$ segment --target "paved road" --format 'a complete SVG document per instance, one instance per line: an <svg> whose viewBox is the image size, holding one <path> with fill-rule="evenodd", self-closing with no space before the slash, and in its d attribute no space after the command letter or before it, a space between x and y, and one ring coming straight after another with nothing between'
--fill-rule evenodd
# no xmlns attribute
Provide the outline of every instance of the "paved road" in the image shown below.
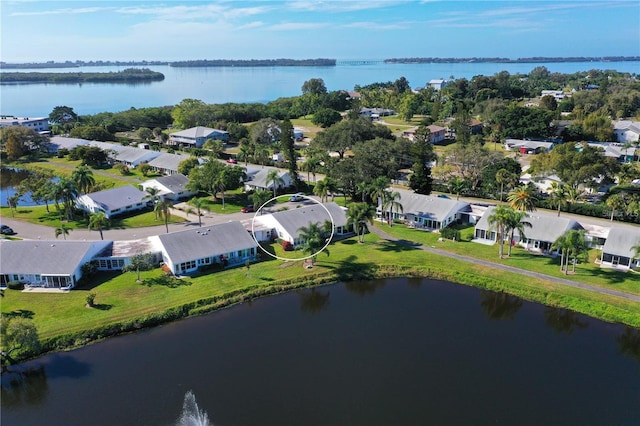
<svg viewBox="0 0 640 426"><path fill-rule="evenodd" d="M535 272L520 269L499 263L474 258L422 245L418 245L407 241L400 240L386 233L375 226L370 226L369 230L384 239L400 244L447 257L451 257L456 259L503 270L564 285L622 298L628 300L636 302L640 302L640 295L635 295L610 289L598 287L561 278Z"/></svg>

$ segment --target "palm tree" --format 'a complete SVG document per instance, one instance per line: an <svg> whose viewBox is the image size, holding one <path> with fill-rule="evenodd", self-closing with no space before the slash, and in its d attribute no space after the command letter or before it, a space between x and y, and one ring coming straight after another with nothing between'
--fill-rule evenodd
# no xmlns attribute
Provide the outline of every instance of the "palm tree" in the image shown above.
<svg viewBox="0 0 640 426"><path fill-rule="evenodd" d="M284 181L279 172L277 169L272 169L274 170L269 171L266 178L266 182L267 186L272 183L273 191L273 195L274 199L277 195L277 192L278 188L282 185L284 185Z"/></svg>
<svg viewBox="0 0 640 426"><path fill-rule="evenodd" d="M193 197L188 203L196 209L196 213L198 217L199 224L200 228L202 226L201 217L201 212L202 210L207 211L209 211L208 206L208 204L206 198L201 198Z"/></svg>
<svg viewBox="0 0 640 426"><path fill-rule="evenodd" d="M315 177L316 175L315 173L320 165L321 161L316 157L308 157L305 161L302 166L303 171L307 171L307 182L310 182L310 174L313 174L314 178L314 182L316 181Z"/></svg>
<svg viewBox="0 0 640 426"><path fill-rule="evenodd" d="M567 189L566 185L562 184L558 184L557 182L552 182L550 190L550 198L549 203L551 207L557 206L557 216L560 217L561 207L568 205L567 196Z"/></svg>
<svg viewBox="0 0 640 426"><path fill-rule="evenodd" d="M551 248L556 250L560 252L560 270L566 273L565 266L565 256L566 258L566 266L568 270L569 255L571 251L569 237L568 238L568 232L559 237L552 245Z"/></svg>
<svg viewBox="0 0 640 426"><path fill-rule="evenodd" d="M160 194L159 196L160 191L158 188L152 187L149 187L145 188L146 195L141 199L146 200L147 200L154 205L154 212L156 213L155 218L156 221L158 218L157 212L155 210L155 204L161 199Z"/></svg>
<svg viewBox="0 0 640 426"><path fill-rule="evenodd" d="M384 191L383 198L383 202L382 209L384 212L388 207L388 222L389 226L392 226L393 220L393 211L395 210L403 213L403 205L397 200L401 200L401 194L396 191Z"/></svg>
<svg viewBox="0 0 640 426"><path fill-rule="evenodd" d="M315 263L316 256L323 248L327 243L327 238L324 232L317 223L312 223L310 222L308 226L303 226L298 229L298 238L304 241L303 246L303 253L311 255L311 264ZM327 248L323 250L328 255L330 254Z"/></svg>
<svg viewBox="0 0 640 426"><path fill-rule="evenodd" d="M371 186L369 182L366 182L362 181L364 182L359 182L356 186L356 191L361 194L362 199L361 197L362 202L366 202L366 198L369 193L371 192Z"/></svg>
<svg viewBox="0 0 640 426"><path fill-rule="evenodd" d="M491 228L495 228L497 236L499 240L499 258L502 259L503 257L503 252L504 242L507 224L509 223L512 209L509 206L497 205L493 213L488 217L488 222Z"/></svg>
<svg viewBox="0 0 640 426"><path fill-rule="evenodd" d="M14 217L14 213L16 208L17 208L21 198L20 194L17 193L7 198L7 202L10 209L12 219Z"/></svg>
<svg viewBox="0 0 640 426"><path fill-rule="evenodd" d="M326 178L322 180L315 183L313 191L316 196L320 197L320 202L324 203L326 199L328 194L328 189L327 180Z"/></svg>
<svg viewBox="0 0 640 426"><path fill-rule="evenodd" d="M74 202L79 193L77 186L73 180L68 178L63 177L59 179L56 185L56 199L62 200L64 208L65 216L68 220L73 220L73 208Z"/></svg>
<svg viewBox="0 0 640 426"><path fill-rule="evenodd" d="M512 244L514 240L514 232L517 230L519 233L521 241L522 240L526 239L524 228L527 227L532 228L532 223L522 220L529 216L526 212L513 210L511 209L509 218L505 226L505 232L510 233L508 251L508 256L511 256Z"/></svg>
<svg viewBox="0 0 640 426"><path fill-rule="evenodd" d="M55 235L57 239L60 235L62 235L64 240L66 240L66 236L69 235L70 231L73 229L66 224L61 222L59 226L55 229Z"/></svg>
<svg viewBox="0 0 640 426"><path fill-rule="evenodd" d="M500 191L500 201L503 201L504 185L506 183L510 182L513 176L513 173L506 169L502 168L496 172L495 178L497 183L501 184Z"/></svg>
<svg viewBox="0 0 640 426"><path fill-rule="evenodd" d="M166 228L166 232L169 233L168 224L169 219L171 215L170 210L172 206L171 202L165 199L160 199L156 204L154 210L157 214L157 216L163 219Z"/></svg>
<svg viewBox="0 0 640 426"><path fill-rule="evenodd" d="M244 143L239 146L238 156L238 160L239 159L245 163L245 168L248 164L248 162L251 151L251 149L249 145L245 143Z"/></svg>
<svg viewBox="0 0 640 426"><path fill-rule="evenodd" d="M367 222L372 224L376 213L375 208L365 203L354 203L349 206L347 213L347 226L353 226L355 231L359 237L358 239L359 243L364 243L364 235L367 228Z"/></svg>
<svg viewBox="0 0 640 426"><path fill-rule="evenodd" d="M390 180L385 176L379 176L372 181L369 187L370 192L369 194L377 207L381 207L382 208L386 191L390 184Z"/></svg>
<svg viewBox="0 0 640 426"><path fill-rule="evenodd" d="M620 209L624 209L626 204L625 200L624 193L617 193L609 196L606 201L607 206L611 208L611 213L610 220L613 221L615 214L616 210Z"/></svg>
<svg viewBox="0 0 640 426"><path fill-rule="evenodd" d="M536 210L536 203L538 199L534 192L534 188L529 185L523 185L515 189L510 192L507 199L511 207L517 210L530 212Z"/></svg>
<svg viewBox="0 0 640 426"><path fill-rule="evenodd" d="M459 200L460 196L461 193L467 188L468 184L468 182L464 179L459 177L455 177L448 182L449 191L454 194L456 194L456 199Z"/></svg>
<svg viewBox="0 0 640 426"><path fill-rule="evenodd" d="M73 171L71 177L74 182L81 193L85 194L89 192L95 184L95 179L91 170L87 166L83 165L78 165Z"/></svg>
<svg viewBox="0 0 640 426"><path fill-rule="evenodd" d="M109 225L109 220L106 216L105 213L100 211L95 213L90 214L89 221L88 229L98 229L101 239L104 240L103 235L103 228Z"/></svg>

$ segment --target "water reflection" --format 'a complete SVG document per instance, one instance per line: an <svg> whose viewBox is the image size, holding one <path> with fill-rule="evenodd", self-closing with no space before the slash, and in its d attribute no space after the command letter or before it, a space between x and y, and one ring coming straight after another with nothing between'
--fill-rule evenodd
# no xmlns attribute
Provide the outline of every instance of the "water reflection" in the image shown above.
<svg viewBox="0 0 640 426"><path fill-rule="evenodd" d="M624 333L616 337L616 341L618 344L620 352L621 353L635 360L640 364L640 329L630 328L632 327L626 327Z"/></svg>
<svg viewBox="0 0 640 426"><path fill-rule="evenodd" d="M519 311L523 304L522 299L505 293L499 293L483 290L481 293L481 306L483 307L488 318L492 320L513 320L517 312Z"/></svg>
<svg viewBox="0 0 640 426"><path fill-rule="evenodd" d="M386 283L384 280L377 280L373 281L354 281L345 283L345 288L351 293L361 296L373 295L377 290L384 287Z"/></svg>
<svg viewBox="0 0 640 426"><path fill-rule="evenodd" d="M302 311L313 314L318 313L322 311L327 309L329 303L330 291L322 292L314 288L307 291L302 290L297 292L297 293L300 298L300 307Z"/></svg>
<svg viewBox="0 0 640 426"><path fill-rule="evenodd" d="M44 366L40 366L35 368L31 368L21 371L15 371L4 373L7 375L0 388L0 395L3 406L14 408L23 406L28 407L35 405L39 405L44 402L49 391L46 371Z"/></svg>
<svg viewBox="0 0 640 426"><path fill-rule="evenodd" d="M585 329L589 324L583 319L581 315L573 311L552 307L545 307L544 314L546 324L555 331L559 333L566 333L567 335L571 335L575 329Z"/></svg>

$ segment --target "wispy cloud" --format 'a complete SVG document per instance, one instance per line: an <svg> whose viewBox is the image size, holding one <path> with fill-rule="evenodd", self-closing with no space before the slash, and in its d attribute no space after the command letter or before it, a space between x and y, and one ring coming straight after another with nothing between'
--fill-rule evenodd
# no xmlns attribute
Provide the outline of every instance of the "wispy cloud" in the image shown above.
<svg viewBox="0 0 640 426"><path fill-rule="evenodd" d="M318 12L332 12L330 13L361 11L391 7L410 2L411 0L369 0L371 1L359 0L355 1L351 0L315 0L317 1L308 0L306 1L293 1L287 5L289 8L297 11Z"/></svg>
<svg viewBox="0 0 640 426"><path fill-rule="evenodd" d="M342 25L343 28L351 28L371 30L393 30L406 29L408 24L404 23L388 23L382 24L375 22L356 22Z"/></svg>
<svg viewBox="0 0 640 426"><path fill-rule="evenodd" d="M47 10L38 11L18 12L13 12L10 16L36 16L59 15L71 15L80 14L99 13L111 11L117 9L113 7L84 7L82 8L67 8Z"/></svg>
<svg viewBox="0 0 640 426"><path fill-rule="evenodd" d="M328 27L333 24L325 22L309 23L305 23L299 22L301 23L284 23L272 25L268 27L269 30L278 31L287 31L306 30L324 28Z"/></svg>

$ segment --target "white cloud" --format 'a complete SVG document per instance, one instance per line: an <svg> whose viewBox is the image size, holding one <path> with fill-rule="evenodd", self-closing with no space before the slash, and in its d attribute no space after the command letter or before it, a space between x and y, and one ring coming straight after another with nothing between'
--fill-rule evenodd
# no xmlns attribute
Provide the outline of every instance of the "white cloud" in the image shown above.
<svg viewBox="0 0 640 426"><path fill-rule="evenodd" d="M269 30L278 31L305 30L323 28L328 27L333 24L327 23L316 22L318 23L285 23L272 25L267 28L271 29Z"/></svg>
<svg viewBox="0 0 640 426"><path fill-rule="evenodd" d="M83 8L67 8L48 10L25 12L14 12L9 15L12 16L29 16L33 17L36 16L59 15L73 15L78 14L99 13L112 11L116 9L112 7L85 7Z"/></svg>
<svg viewBox="0 0 640 426"><path fill-rule="evenodd" d="M373 30L396 30L407 29L408 26L406 22L394 24L388 23L382 24L374 22L353 22L355 23L345 24L341 26L344 28L351 28Z"/></svg>
<svg viewBox="0 0 640 426"><path fill-rule="evenodd" d="M395 6L401 4L410 2L411 0L332 0L318 0L316 1L295 1L288 4L288 7L294 10L312 12L349 12L383 8Z"/></svg>

